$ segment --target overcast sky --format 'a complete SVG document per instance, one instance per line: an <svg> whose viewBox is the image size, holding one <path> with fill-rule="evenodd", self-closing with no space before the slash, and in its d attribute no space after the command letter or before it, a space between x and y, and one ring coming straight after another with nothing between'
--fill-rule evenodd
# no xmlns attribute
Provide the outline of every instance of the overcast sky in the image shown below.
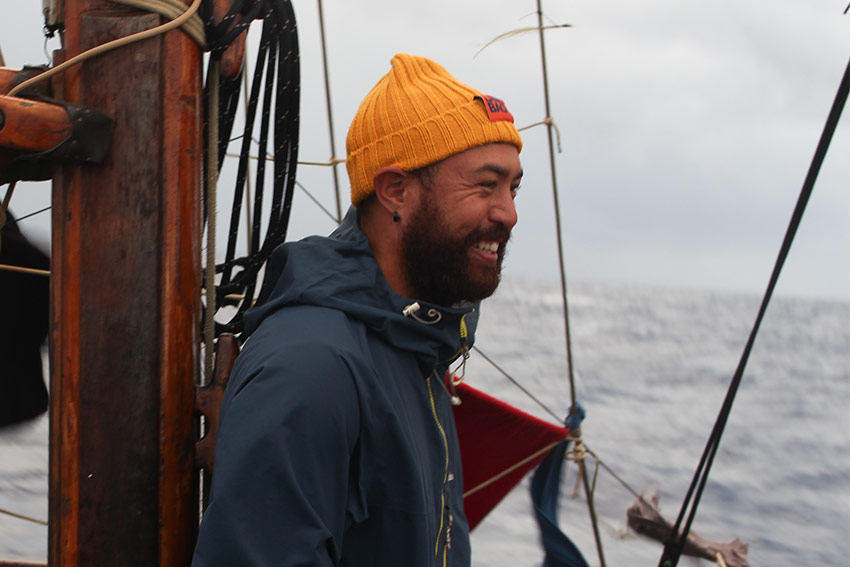
<svg viewBox="0 0 850 567"><path fill-rule="evenodd" d="M542 6L548 23L574 26L546 32L552 115L560 131L562 152L555 156L569 281L608 281L763 293L850 52L850 16L843 15L847 0L701 1L549 1ZM346 129L362 97L387 70L393 53L406 52L432 57L464 82L506 101L520 128L545 118L539 39L535 32L499 40L475 56L486 43L507 31L537 25L535 1L432 0L425 2L327 0L323 1L336 138L335 156L343 156ZM850 300L850 119L844 114L777 290L786 295ZM517 202L520 217L507 261L507 275L557 279L557 249L546 131L539 127L524 132L525 147L521 155L526 174ZM300 160L323 161L331 155L327 131L316 1L294 0L302 52L302 111ZM39 1L31 0L8 8L0 22L0 46L8 66L45 63ZM328 232L333 224L300 192L295 200L291 237ZM329 169L303 166L298 179L329 208L335 207ZM11 207L19 215L50 201L49 188L19 186ZM31 231L45 231L50 219L32 221ZM347 195L347 181L342 165L339 171Z"/></svg>

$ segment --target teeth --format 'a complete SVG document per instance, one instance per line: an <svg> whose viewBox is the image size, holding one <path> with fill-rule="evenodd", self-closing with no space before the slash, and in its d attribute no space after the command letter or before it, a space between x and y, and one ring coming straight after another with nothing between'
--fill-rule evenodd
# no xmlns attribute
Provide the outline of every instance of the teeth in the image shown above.
<svg viewBox="0 0 850 567"><path fill-rule="evenodd" d="M499 246L498 242L486 242L482 241L477 244L476 247L485 251L492 252L497 252Z"/></svg>

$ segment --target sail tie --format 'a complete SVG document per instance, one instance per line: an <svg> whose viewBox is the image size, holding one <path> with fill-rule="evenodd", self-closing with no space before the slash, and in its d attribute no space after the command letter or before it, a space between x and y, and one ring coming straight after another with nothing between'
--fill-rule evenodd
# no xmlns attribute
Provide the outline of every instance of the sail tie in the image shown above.
<svg viewBox="0 0 850 567"><path fill-rule="evenodd" d="M573 460L568 457L569 444L575 439L581 440L580 426L585 414L583 407L576 402L571 408L565 424L569 431L567 438L559 442L554 449L543 459L532 477L531 484L531 493L535 515L540 532L545 555L543 567L588 567L588 563L576 546L561 529L558 522L561 472L564 460ZM581 449L577 454L583 457L579 460L580 478L584 475L584 464L583 459L587 453ZM596 517L592 506L592 493L588 490L587 497L592 519Z"/></svg>

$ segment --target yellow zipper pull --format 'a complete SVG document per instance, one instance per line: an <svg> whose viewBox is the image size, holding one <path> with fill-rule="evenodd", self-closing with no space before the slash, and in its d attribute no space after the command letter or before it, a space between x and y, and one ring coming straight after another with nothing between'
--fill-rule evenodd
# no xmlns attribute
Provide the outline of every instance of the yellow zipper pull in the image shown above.
<svg viewBox="0 0 850 567"><path fill-rule="evenodd" d="M466 362L469 357L469 352L468 329L465 321L466 313L461 318L459 331L461 342L461 361L455 369L450 372L449 382L450 394L450 400L452 405L457 406L461 405L461 400L456 392L456 387L462 383L465 377ZM461 371L460 376L455 375L459 368Z"/></svg>

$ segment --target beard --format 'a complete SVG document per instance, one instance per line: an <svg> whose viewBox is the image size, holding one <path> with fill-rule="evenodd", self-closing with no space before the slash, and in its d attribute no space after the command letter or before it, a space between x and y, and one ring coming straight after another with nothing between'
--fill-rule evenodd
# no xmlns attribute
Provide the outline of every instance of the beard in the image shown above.
<svg viewBox="0 0 850 567"><path fill-rule="evenodd" d="M454 235L446 225L442 214L431 197L425 197L419 209L413 212L408 226L402 238L402 244L407 276L417 298L432 304L447 307L463 301L476 302L492 295L500 282L502 260L505 252L505 246L499 246L497 261L491 264L474 261L469 257L469 248L483 240L504 243L510 238L510 229L500 223L486 229L478 228L465 235Z"/></svg>

